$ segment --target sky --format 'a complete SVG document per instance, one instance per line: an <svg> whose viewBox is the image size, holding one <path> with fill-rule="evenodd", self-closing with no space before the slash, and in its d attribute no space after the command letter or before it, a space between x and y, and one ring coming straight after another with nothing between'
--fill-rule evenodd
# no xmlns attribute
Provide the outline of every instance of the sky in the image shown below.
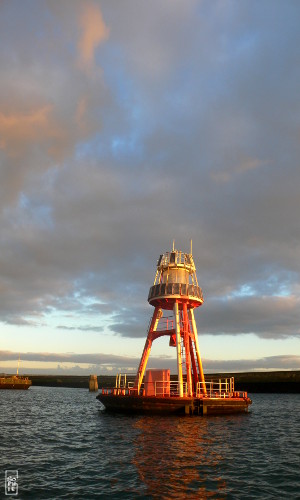
<svg viewBox="0 0 300 500"><path fill-rule="evenodd" d="M177 250L189 252L191 238L198 280L204 295L204 305L195 312L204 371L300 370L300 162L300 3L293 0L127 0L123 2L87 0L2 0L0 4L0 372L15 373L20 355L19 373L62 374L111 374L137 371L153 309L147 302L148 290L153 284L158 256L172 249L173 239ZM154 342L148 367L176 369L176 351L165 337Z"/></svg>

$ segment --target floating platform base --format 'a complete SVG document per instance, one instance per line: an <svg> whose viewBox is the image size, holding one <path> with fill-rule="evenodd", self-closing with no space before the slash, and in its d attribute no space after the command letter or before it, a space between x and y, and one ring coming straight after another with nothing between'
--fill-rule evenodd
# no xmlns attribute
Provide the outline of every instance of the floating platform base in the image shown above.
<svg viewBox="0 0 300 500"><path fill-rule="evenodd" d="M149 414L159 414L198 415L202 416L211 415L237 413L243 413L248 411L248 406L252 403L251 399L246 396L242 397L232 397L228 398L216 397L205 397L201 398L191 397L172 397L142 396L126 394L117 394L109 393L104 390L96 398L104 405L106 410L110 412Z"/></svg>
<svg viewBox="0 0 300 500"><path fill-rule="evenodd" d="M27 378L29 377L24 377L18 376L14 376L0 377L0 390L28 390L31 385L32 385L32 381Z"/></svg>

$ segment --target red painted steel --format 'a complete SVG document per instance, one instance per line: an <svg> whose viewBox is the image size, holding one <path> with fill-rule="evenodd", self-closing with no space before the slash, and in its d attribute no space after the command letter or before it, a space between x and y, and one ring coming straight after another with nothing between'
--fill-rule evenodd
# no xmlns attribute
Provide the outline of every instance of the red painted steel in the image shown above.
<svg viewBox="0 0 300 500"><path fill-rule="evenodd" d="M160 256L158 261L154 284L150 288L148 299L149 304L155 307L149 326L143 351L136 376L132 382L128 382L127 375L117 375L116 387L112 389L102 389L102 393L98 397L108 410L117 411L161 413L209 414L247 411L251 402L246 392L238 392L234 390L234 381L233 377L223 379L217 378L205 380L202 364L196 323L194 313L194 309L201 306L203 302L202 290L198 285L195 266L192 255L175 250L173 245L173 250ZM158 338L163 336L169 337L169 346L176 348L177 358L177 381L170 380L170 370L146 370L147 365L153 342ZM165 310L169 316L164 317Z"/></svg>

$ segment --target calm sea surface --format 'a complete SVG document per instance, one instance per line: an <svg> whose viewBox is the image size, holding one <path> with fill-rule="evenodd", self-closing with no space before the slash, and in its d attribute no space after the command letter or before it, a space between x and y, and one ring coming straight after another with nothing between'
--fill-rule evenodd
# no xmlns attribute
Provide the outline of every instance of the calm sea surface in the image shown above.
<svg viewBox="0 0 300 500"><path fill-rule="evenodd" d="M27 391L0 391L0 498L15 498L5 496L5 469L18 470L18 498L49 499L92 499L96 498L125 499L145 498L152 499L204 499L208 498L225 499L300 499L300 395L252 394L253 404L248 414L220 417L160 417L112 415L100 411L100 404L95 398L96 394L83 389L32 387Z"/></svg>

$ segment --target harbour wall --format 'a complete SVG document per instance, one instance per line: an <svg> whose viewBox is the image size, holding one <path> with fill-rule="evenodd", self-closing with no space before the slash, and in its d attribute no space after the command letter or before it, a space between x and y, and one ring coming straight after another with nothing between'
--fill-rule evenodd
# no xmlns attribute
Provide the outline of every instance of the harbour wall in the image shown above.
<svg viewBox="0 0 300 500"><path fill-rule="evenodd" d="M237 391L242 390L251 393L300 393L300 370L298 371L285 371L263 372L227 373L205 374L208 379L212 377L216 378L235 377L235 388ZM54 387L89 388L89 376L57 375L31 375L27 375L32 381L32 385ZM114 387L116 378L115 376L99 375L97 378L99 388L105 388ZM171 376L171 380L176 380L176 376Z"/></svg>

